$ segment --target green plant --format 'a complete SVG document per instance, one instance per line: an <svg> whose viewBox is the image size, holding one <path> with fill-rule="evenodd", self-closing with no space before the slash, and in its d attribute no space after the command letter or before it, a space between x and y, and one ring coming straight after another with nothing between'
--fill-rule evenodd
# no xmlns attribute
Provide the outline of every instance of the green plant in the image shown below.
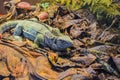
<svg viewBox="0 0 120 80"><path fill-rule="evenodd" d="M83 6L86 6L87 4L87 8L92 12L97 15L95 16L99 19L104 17L105 15L107 19L109 17L113 17L119 15L120 15L120 12L118 8L119 8L119 7L118 3L113 3L112 0L81 0L84 2Z"/></svg>
<svg viewBox="0 0 120 80"><path fill-rule="evenodd" d="M49 3L47 2L43 3L42 2L41 6L44 10L45 9L49 6Z"/></svg>
<svg viewBox="0 0 120 80"><path fill-rule="evenodd" d="M67 8L72 10L76 10L82 7L83 2L79 0L57 0L55 1L61 4L66 6Z"/></svg>
<svg viewBox="0 0 120 80"><path fill-rule="evenodd" d="M105 15L107 19L109 17L113 17L119 15L120 15L120 12L118 8L120 8L118 3L113 3L113 1L111 0L55 0L58 2L62 4L66 5L67 8L74 10L81 8L86 8L90 10L90 11L96 15L97 19L102 19Z"/></svg>

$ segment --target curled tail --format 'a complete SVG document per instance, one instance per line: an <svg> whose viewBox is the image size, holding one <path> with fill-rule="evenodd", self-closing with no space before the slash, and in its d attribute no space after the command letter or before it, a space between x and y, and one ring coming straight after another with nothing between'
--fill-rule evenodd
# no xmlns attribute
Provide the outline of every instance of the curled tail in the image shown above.
<svg viewBox="0 0 120 80"><path fill-rule="evenodd" d="M0 34L4 34L3 33L16 27L16 25L20 22L18 21L10 21L6 22L0 25Z"/></svg>

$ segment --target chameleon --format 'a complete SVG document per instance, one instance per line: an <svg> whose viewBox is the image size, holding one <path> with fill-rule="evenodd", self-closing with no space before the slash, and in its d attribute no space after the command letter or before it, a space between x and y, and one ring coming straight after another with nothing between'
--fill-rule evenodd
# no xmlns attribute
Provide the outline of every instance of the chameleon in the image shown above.
<svg viewBox="0 0 120 80"><path fill-rule="evenodd" d="M37 48L41 46L42 47L48 47L53 50L57 51L61 51L65 50L73 45L73 41L71 40L69 36L62 34L58 28L54 28L48 25L37 20L37 18L31 18L33 19L19 20L14 20L8 21L0 25L0 34L2 34L6 32L7 31L9 31L14 28L14 32L13 34L14 38L19 40L22 41L22 37L24 37L30 40L34 41L33 48Z"/></svg>

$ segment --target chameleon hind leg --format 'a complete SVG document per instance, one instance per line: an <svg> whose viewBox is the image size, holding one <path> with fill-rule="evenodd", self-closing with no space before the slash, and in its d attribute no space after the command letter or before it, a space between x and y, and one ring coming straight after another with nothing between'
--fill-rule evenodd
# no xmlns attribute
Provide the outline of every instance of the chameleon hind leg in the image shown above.
<svg viewBox="0 0 120 80"><path fill-rule="evenodd" d="M44 46L44 38L43 34L38 34L35 39L34 42L33 48L37 48L41 45Z"/></svg>
<svg viewBox="0 0 120 80"><path fill-rule="evenodd" d="M14 34L13 35L16 40L21 41L22 41L22 39L21 35L23 31L22 32L22 27L19 25L17 25L14 31Z"/></svg>

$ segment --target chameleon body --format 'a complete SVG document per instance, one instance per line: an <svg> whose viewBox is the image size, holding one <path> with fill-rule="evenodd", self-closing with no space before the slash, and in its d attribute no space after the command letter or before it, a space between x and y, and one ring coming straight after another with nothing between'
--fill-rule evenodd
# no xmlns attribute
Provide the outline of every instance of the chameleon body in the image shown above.
<svg viewBox="0 0 120 80"><path fill-rule="evenodd" d="M54 50L59 51L65 50L67 48L72 46L73 44L73 43L69 36L64 35L61 33L60 33L59 29L50 27L49 25L42 23L39 22L34 20L12 20L14 21L9 21L4 23L0 25L0 34L4 34L3 33L12 29L15 28L14 31L14 32L13 36L18 38L21 39L21 35L22 36L33 41L34 41L34 47L40 47L38 46L48 47Z"/></svg>

